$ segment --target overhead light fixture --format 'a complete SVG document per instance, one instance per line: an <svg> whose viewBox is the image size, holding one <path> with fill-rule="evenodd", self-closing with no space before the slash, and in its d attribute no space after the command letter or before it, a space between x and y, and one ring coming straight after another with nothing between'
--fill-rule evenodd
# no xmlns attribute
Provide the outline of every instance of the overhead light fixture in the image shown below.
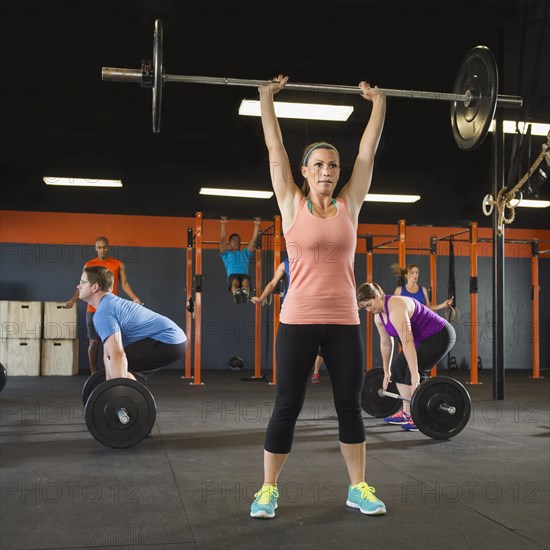
<svg viewBox="0 0 550 550"><path fill-rule="evenodd" d="M47 185L64 186L87 187L123 187L121 180L88 179L82 178L74 178L52 177L44 177L43 180Z"/></svg>
<svg viewBox="0 0 550 550"><path fill-rule="evenodd" d="M283 102L274 102L275 113L278 118L286 118L316 120L341 121L346 121L354 110L353 106L341 105L316 104ZM246 116L260 116L260 102L256 100L249 100L243 99L239 108L239 115Z"/></svg>
<svg viewBox="0 0 550 550"><path fill-rule="evenodd" d="M421 199L421 195L408 195L386 194L374 194L370 193L366 195L364 202L377 202L400 203L414 203Z"/></svg>
<svg viewBox="0 0 550 550"><path fill-rule="evenodd" d="M550 201L545 200L517 199L513 199L510 203L511 206L516 207L544 208L550 207Z"/></svg>
<svg viewBox="0 0 550 550"><path fill-rule="evenodd" d="M268 199L273 196L273 192L271 191L244 190L240 189L214 188L206 188L204 187L200 189L199 194L203 195L222 196L230 197L249 198Z"/></svg>
<svg viewBox="0 0 550 550"><path fill-rule="evenodd" d="M516 134L516 129L522 134L526 134L530 125L531 129L531 135L546 136L550 130L550 124L545 123L519 122L507 120L503 120L503 129L504 133L511 134ZM493 120L490 126L490 131L493 132L495 125L495 120Z"/></svg>

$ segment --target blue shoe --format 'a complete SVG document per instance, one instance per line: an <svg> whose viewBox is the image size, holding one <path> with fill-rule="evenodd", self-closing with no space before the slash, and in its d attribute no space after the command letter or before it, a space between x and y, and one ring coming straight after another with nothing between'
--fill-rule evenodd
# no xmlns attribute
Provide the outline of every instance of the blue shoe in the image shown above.
<svg viewBox="0 0 550 550"><path fill-rule="evenodd" d="M418 431L418 429L412 420L410 420L410 421L402 425L401 428L407 431Z"/></svg>
<svg viewBox="0 0 550 550"><path fill-rule="evenodd" d="M263 485L259 492L254 495L256 497L251 506L250 517L269 519L275 517L275 510L278 506L277 501L279 494L276 486L270 485Z"/></svg>
<svg viewBox="0 0 550 550"><path fill-rule="evenodd" d="M391 416L384 418L384 422L395 425L400 425L408 423L411 421L411 416L406 413L402 411Z"/></svg>
<svg viewBox="0 0 550 550"><path fill-rule="evenodd" d="M374 496L375 491L374 487L369 486L364 481L354 486L349 486L347 501L346 502L347 506L358 509L364 514L371 515L380 515L386 513L386 508L383 502Z"/></svg>

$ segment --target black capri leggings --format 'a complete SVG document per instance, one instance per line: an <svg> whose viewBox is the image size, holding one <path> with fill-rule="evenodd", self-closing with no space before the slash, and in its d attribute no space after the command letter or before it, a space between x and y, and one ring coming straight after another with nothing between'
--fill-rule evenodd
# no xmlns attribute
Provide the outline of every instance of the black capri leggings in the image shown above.
<svg viewBox="0 0 550 550"><path fill-rule="evenodd" d="M156 371L173 363L181 359L185 356L187 341L179 344L167 344L151 338L147 338L133 343L127 346L125 350L128 362L128 370L131 372L138 372L151 375Z"/></svg>
<svg viewBox="0 0 550 550"><path fill-rule="evenodd" d="M437 363L451 350L456 341L456 334L452 325L448 322L447 325L438 333L431 336L419 344L416 350L418 361L419 372L422 378L423 373L430 370ZM409 385L411 384L411 376L406 359L402 351L397 356L394 361L391 368L391 378L393 382Z"/></svg>
<svg viewBox="0 0 550 550"><path fill-rule="evenodd" d="M330 377L338 420L340 441L347 444L363 443L365 439L365 432L360 401L364 378L364 355L359 325L292 325L280 323L276 339L277 367L277 382L275 406L267 428L264 449L270 453L287 454L291 451L296 422L302 409L311 371L320 345L326 367Z"/></svg>

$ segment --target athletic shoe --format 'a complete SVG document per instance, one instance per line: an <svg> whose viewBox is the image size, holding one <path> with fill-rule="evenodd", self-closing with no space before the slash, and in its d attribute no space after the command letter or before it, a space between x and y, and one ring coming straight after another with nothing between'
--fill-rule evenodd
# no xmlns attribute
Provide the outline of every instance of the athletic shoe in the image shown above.
<svg viewBox="0 0 550 550"><path fill-rule="evenodd" d="M411 421L411 416L406 413L402 411L391 416L384 418L384 422L389 423L387 424L401 425L405 424Z"/></svg>
<svg viewBox="0 0 550 550"><path fill-rule="evenodd" d="M247 290L243 288L240 289L242 298L242 303L247 303L249 300L249 294Z"/></svg>
<svg viewBox="0 0 550 550"><path fill-rule="evenodd" d="M375 491L374 487L369 486L364 481L354 486L349 486L347 501L346 502L347 506L358 509L364 514L371 515L378 515L386 513L386 508L383 502L374 495Z"/></svg>
<svg viewBox="0 0 550 550"><path fill-rule="evenodd" d="M234 300L236 304L241 304L242 302L242 297L241 290L239 287L233 294Z"/></svg>
<svg viewBox="0 0 550 550"><path fill-rule="evenodd" d="M276 486L270 485L263 485L261 489L254 496L256 497L251 506L250 513L251 517L268 519L275 517L275 510L278 506L277 501L279 494Z"/></svg>
<svg viewBox="0 0 550 550"><path fill-rule="evenodd" d="M320 383L320 375L317 373L313 373L313 374L311 378L311 383L314 384Z"/></svg>
<svg viewBox="0 0 550 550"><path fill-rule="evenodd" d="M407 431L418 431L418 429L411 419L410 421L406 423L401 426L402 428L403 429Z"/></svg>

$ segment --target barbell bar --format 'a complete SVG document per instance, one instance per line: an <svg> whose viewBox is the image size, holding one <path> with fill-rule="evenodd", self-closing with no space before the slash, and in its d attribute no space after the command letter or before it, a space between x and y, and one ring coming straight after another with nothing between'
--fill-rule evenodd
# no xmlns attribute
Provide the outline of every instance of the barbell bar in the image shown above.
<svg viewBox="0 0 550 550"><path fill-rule="evenodd" d="M392 392L388 392L380 388L377 393L382 397L389 397L409 402L411 401L411 399ZM443 402L438 404L438 409L449 414L456 414L456 407Z"/></svg>
<svg viewBox="0 0 550 550"><path fill-rule="evenodd" d="M497 106L508 108L520 108L524 102L520 96L498 95L498 73L496 61L490 49L485 46L476 46L465 56L452 93L379 88L386 96L412 99L451 101L451 124L454 137L459 147L464 150L472 150L480 146L488 132ZM193 76L165 74L163 64L163 31L161 19L157 19L154 26L153 49L153 61L144 60L141 69L102 67L102 80L140 83L144 87L152 87L152 117L154 133L160 133L160 123L163 87L168 82L173 82L197 84L257 87L268 83L268 81L221 77ZM295 83L290 82L284 86L290 90L329 93L360 94L359 86Z"/></svg>

